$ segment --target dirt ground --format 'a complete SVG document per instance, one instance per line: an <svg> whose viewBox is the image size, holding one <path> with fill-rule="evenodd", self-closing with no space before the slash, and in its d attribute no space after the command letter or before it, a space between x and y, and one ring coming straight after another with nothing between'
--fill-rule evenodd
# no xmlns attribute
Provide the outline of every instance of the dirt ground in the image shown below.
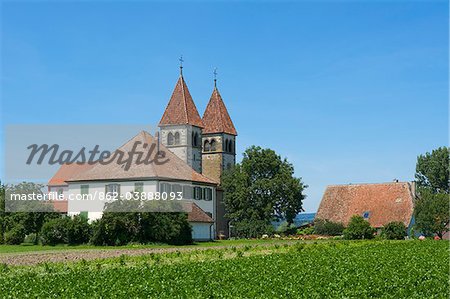
<svg viewBox="0 0 450 299"><path fill-rule="evenodd" d="M75 262L83 259L86 260L91 260L118 257L122 255L132 256L136 256L154 253L165 253L178 251L183 252L198 250L206 250L210 249L215 250L231 247L242 247L247 245L245 244L239 245L231 245L207 247L183 247L153 248L144 248L134 249L130 248L118 249L87 249L48 251L20 253L6 253L0 255L0 263L14 266L23 265L34 265L46 262ZM252 245L255 246L273 246L274 244L267 244ZM293 242L285 242L289 244Z"/></svg>

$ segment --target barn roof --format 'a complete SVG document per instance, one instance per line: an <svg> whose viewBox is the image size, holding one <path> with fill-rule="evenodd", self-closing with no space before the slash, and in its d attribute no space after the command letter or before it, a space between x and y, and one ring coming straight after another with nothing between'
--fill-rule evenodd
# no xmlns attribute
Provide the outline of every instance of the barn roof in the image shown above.
<svg viewBox="0 0 450 299"><path fill-rule="evenodd" d="M347 225L352 215L359 215L365 217L373 227L381 227L386 224L393 221L398 221L402 222L407 226L409 225L413 214L414 194L414 187L413 183L405 182L394 182L390 183L368 184L333 185L326 188L315 219L326 219L335 222L339 222Z"/></svg>

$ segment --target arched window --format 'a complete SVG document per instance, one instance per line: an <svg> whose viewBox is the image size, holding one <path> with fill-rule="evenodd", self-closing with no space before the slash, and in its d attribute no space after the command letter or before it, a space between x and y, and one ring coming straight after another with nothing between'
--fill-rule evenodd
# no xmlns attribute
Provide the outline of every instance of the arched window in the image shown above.
<svg viewBox="0 0 450 299"><path fill-rule="evenodd" d="M174 143L174 136L170 131L167 138L167 141L168 145L173 145Z"/></svg>
<svg viewBox="0 0 450 299"><path fill-rule="evenodd" d="M231 153L235 152L233 150L233 142L231 139L229 142L229 152Z"/></svg>
<svg viewBox="0 0 450 299"><path fill-rule="evenodd" d="M178 132L176 132L174 136L174 144L178 145L179 143L180 145L180 133Z"/></svg>
<svg viewBox="0 0 450 299"><path fill-rule="evenodd" d="M204 150L205 152L209 152L211 150L210 146L210 142L209 144L208 140L205 140L204 145Z"/></svg>
<svg viewBox="0 0 450 299"><path fill-rule="evenodd" d="M212 139L210 142L210 150L212 151L216 151L216 143L215 139Z"/></svg>
<svg viewBox="0 0 450 299"><path fill-rule="evenodd" d="M192 144L193 146L197 146L198 144L198 136L197 132L194 133L193 131L192 136Z"/></svg>

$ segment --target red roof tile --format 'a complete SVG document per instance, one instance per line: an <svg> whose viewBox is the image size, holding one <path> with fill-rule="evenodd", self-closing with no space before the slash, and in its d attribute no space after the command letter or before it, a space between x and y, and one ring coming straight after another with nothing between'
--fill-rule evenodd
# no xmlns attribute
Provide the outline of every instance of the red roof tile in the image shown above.
<svg viewBox="0 0 450 299"><path fill-rule="evenodd" d="M62 213L67 213L68 211L68 200L51 200L53 201L48 201L48 204L51 204L53 207L55 211Z"/></svg>
<svg viewBox="0 0 450 299"><path fill-rule="evenodd" d="M169 102L162 117L160 121L159 126L166 125L177 125L188 124L203 128L203 123L192 98L182 75L177 82Z"/></svg>
<svg viewBox="0 0 450 299"><path fill-rule="evenodd" d="M48 186L65 186L67 185L66 180L67 180L78 174L91 168L95 165L93 164L78 164L74 163L72 164L63 164L55 174L50 180L48 183Z"/></svg>
<svg viewBox="0 0 450 299"><path fill-rule="evenodd" d="M203 133L225 133L233 135L237 135L237 133L233 123L225 105L217 88L215 87L212 94L203 116L203 120L204 126Z"/></svg>
<svg viewBox="0 0 450 299"><path fill-rule="evenodd" d="M210 216L194 203L192 203L192 211L188 213L188 221L191 222L197 222L212 223L214 222L212 218Z"/></svg>
<svg viewBox="0 0 450 299"><path fill-rule="evenodd" d="M121 165L115 162L106 164L97 163L95 166L73 175L68 181L84 181L107 180L126 180L151 178L158 179L169 179L178 180L199 182L211 184L216 184L218 183L199 173L194 170L185 162L160 143L159 148L161 152L165 153L164 159L167 163L137 163L138 155L134 156L129 169L127 170ZM158 147L156 139L147 132L142 131L118 149L122 152L126 153L131 151L134 146L136 151L146 152L154 146L155 150ZM147 147L144 148L145 143ZM113 151L112 156L115 155Z"/></svg>
<svg viewBox="0 0 450 299"><path fill-rule="evenodd" d="M369 218L367 219L373 227L381 227L386 224L393 221L401 221L407 226L409 225L413 214L413 206L414 202L413 187L412 183L402 182L396 182L392 183L370 184L340 185L328 186L324 194L315 219L326 219L335 222L339 222L347 225L350 219L354 215L358 215L363 216L364 212L368 212Z"/></svg>

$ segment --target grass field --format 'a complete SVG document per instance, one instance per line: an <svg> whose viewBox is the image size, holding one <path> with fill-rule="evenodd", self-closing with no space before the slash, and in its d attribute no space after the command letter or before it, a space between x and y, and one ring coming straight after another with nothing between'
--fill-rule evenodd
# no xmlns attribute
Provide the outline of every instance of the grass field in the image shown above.
<svg viewBox="0 0 450 299"><path fill-rule="evenodd" d="M449 243L444 241L372 241L354 242L338 241L338 242L279 244L261 246L257 244L199 251L177 252L130 257L124 256L96 261L13 267L4 265L0 269L0 298L38 297L43 298L75 297L84 298L152 297L157 298L228 298L232 297L251 298L449 298Z"/></svg>

